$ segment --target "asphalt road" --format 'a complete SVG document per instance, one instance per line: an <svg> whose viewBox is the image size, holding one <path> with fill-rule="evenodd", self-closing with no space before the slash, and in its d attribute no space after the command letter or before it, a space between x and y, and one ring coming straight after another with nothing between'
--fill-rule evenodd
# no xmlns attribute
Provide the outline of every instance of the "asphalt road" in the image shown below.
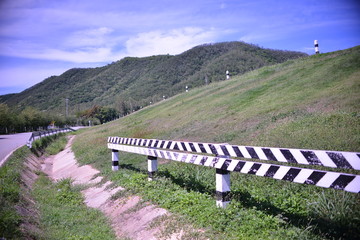
<svg viewBox="0 0 360 240"><path fill-rule="evenodd" d="M30 138L32 133L30 132L26 132L28 133L22 133L7 135L0 135L0 168L2 165L11 154L18 148L26 144L29 139ZM72 129L77 130L85 127L79 126L81 127L72 127Z"/></svg>
<svg viewBox="0 0 360 240"><path fill-rule="evenodd" d="M27 141L30 137L32 133L30 132L26 132L28 133L23 133L7 135L0 135L0 166L4 163L8 156L10 156L12 152L16 150L18 148L26 144Z"/></svg>

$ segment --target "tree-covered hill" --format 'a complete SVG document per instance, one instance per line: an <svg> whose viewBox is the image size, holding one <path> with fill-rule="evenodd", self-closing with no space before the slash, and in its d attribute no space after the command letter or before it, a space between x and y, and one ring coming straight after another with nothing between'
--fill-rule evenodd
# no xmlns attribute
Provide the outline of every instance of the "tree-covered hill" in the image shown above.
<svg viewBox="0 0 360 240"><path fill-rule="evenodd" d="M64 112L65 106L65 98L69 99L70 112L74 113L98 105L113 107L124 114L158 101L165 97L169 97L186 90L185 86L191 88L226 79L225 73L228 69L232 77L264 66L283 62L287 60L306 56L306 54L298 52L264 49L257 46L240 42L228 42L223 43L207 44L195 47L179 55L162 55L139 58L128 57L103 67L82 69L78 68L71 69L58 76L53 76L18 94L0 96L0 101L12 107L16 107L20 109L31 106L41 110Z"/></svg>

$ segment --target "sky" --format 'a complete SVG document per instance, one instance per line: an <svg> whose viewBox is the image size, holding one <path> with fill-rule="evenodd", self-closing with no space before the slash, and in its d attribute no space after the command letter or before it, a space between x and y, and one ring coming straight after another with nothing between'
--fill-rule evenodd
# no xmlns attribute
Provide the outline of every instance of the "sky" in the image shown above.
<svg viewBox="0 0 360 240"><path fill-rule="evenodd" d="M140 57L163 54L179 54L195 46L207 43L238 41L254 44L264 48L299 51L314 55L314 40L318 40L320 53L336 51L360 45L360 1L356 0L186 0L20 0L0 0L0 95L20 92L51 76L59 75L71 68L82 68L104 66L127 56Z"/></svg>

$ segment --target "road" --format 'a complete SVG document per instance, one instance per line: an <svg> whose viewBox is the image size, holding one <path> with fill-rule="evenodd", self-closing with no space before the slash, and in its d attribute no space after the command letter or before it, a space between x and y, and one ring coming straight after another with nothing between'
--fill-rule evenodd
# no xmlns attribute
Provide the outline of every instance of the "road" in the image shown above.
<svg viewBox="0 0 360 240"><path fill-rule="evenodd" d="M32 133L30 132L26 132L28 133L22 133L7 135L0 135L0 168L2 165L11 154L18 148L26 144L29 139L30 138ZM79 126L77 127L72 127L72 129L77 130L85 127Z"/></svg>
<svg viewBox="0 0 360 240"><path fill-rule="evenodd" d="M11 154L14 151L18 148L26 144L27 141L30 137L32 133L30 132L26 132L28 133L23 133L7 135L0 135L0 167Z"/></svg>

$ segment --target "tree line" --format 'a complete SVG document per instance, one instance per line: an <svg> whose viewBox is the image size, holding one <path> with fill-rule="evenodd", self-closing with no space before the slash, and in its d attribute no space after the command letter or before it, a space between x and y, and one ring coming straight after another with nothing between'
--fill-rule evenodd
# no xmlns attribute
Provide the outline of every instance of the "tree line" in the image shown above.
<svg viewBox="0 0 360 240"><path fill-rule="evenodd" d="M43 130L51 128L60 128L68 126L83 125L88 125L90 120L90 125L98 125L115 119L118 117L118 113L115 109L101 106L95 106L87 110L78 113L74 116L64 116L54 113L44 111L40 111L35 108L28 106L23 111L11 110L6 104L0 103L0 134L6 134L24 132L29 132Z"/></svg>
<svg viewBox="0 0 360 240"><path fill-rule="evenodd" d="M101 124L117 119L119 115L118 111L114 108L106 107L96 105L91 108L77 113L76 116L81 119L82 122L91 121L94 125Z"/></svg>

